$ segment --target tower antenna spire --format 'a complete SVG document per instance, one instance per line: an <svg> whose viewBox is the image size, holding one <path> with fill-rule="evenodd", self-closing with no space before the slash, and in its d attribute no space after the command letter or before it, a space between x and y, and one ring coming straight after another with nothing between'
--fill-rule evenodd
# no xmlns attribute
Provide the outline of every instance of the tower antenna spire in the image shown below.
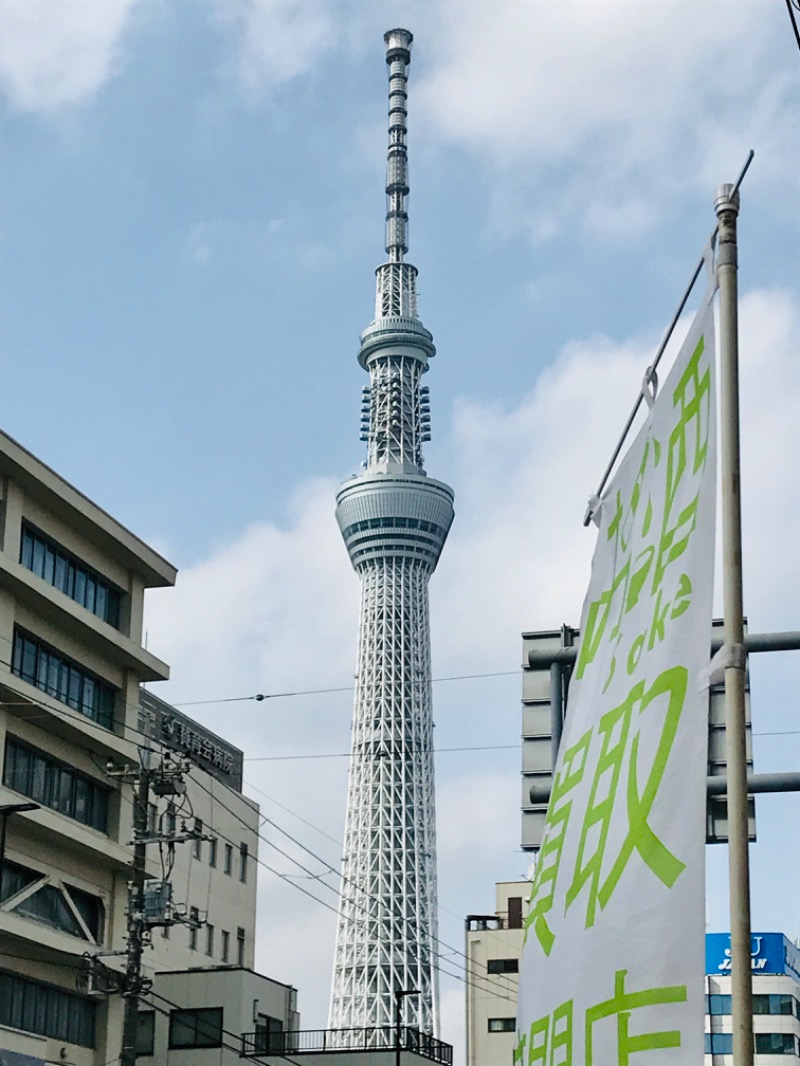
<svg viewBox="0 0 800 1066"><path fill-rule="evenodd" d="M344 857L330 1017L331 1029L354 1031L403 1024L435 1036L438 1031L436 860L429 608L428 586L453 520L453 492L447 485L426 477L421 446L430 438L429 390L420 383L435 352L434 341L417 316L415 267L406 262L408 177L406 139L407 82L412 33L400 28L385 33L389 83L389 143L387 161L386 262L377 267L375 318L362 333L358 360L370 377L362 398L362 438L368 445L364 472L344 484L337 494L337 518L352 565L361 579L361 609ZM395 1016L398 1003L404 1017Z"/></svg>

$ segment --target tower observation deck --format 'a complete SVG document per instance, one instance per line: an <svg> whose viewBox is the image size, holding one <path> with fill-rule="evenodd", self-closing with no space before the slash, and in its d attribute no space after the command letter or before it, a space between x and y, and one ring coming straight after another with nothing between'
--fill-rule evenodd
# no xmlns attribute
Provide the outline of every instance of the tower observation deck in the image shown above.
<svg viewBox="0 0 800 1066"><path fill-rule="evenodd" d="M377 268L375 318L362 334L358 360L371 379L362 396L362 438L368 445L364 472L345 483L337 494L337 519L353 566L361 580L360 628L342 883L330 1013L331 1029L393 1026L397 1001L402 1005L402 1024L436 1036L438 1031L436 858L428 584L453 520L453 492L447 485L426 477L421 446L430 439L430 395L421 381L435 352L432 336L417 318L416 268L407 262L407 210L406 90L412 34L397 28L385 34L389 82L389 140L387 166L386 261Z"/></svg>

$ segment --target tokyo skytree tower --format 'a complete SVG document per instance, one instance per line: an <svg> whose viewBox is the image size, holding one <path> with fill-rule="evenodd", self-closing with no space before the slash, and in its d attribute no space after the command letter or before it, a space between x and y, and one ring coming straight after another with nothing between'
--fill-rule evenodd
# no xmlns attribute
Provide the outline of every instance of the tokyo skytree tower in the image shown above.
<svg viewBox="0 0 800 1066"><path fill-rule="evenodd" d="M398 1000L402 1006L404 1024L436 1036L438 1028L436 858L428 584L453 521L453 492L446 484L428 478L423 468L422 444L430 439L429 394L421 380L435 351L431 335L417 318L416 268L403 260L407 250L407 213L406 84L413 34L401 28L385 33L389 83L389 138L387 168L386 262L377 268L375 319L362 333L358 360L371 378L363 390L361 439L367 442L367 462L362 474L346 482L337 494L337 519L354 569L361 579L360 628L342 883L330 1015L330 1028L392 1026ZM417 993L395 998L396 992Z"/></svg>

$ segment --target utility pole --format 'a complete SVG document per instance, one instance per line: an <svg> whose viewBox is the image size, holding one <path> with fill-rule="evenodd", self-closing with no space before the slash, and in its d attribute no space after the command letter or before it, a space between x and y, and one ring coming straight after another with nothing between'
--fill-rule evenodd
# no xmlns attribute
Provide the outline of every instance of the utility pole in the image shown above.
<svg viewBox="0 0 800 1066"><path fill-rule="evenodd" d="M743 618L739 416L738 354L737 242L738 191L730 184L719 187L714 202L719 225L717 265L719 292L720 348L720 414L724 612L724 639L729 658L725 665L727 796L729 840L733 1058L735 1066L752 1066L754 1059L752 991L749 859L748 841L749 829L747 785L745 691L745 650Z"/></svg>
<svg viewBox="0 0 800 1066"><path fill-rule="evenodd" d="M148 809L150 794L150 749L141 749L142 763L134 789L133 810L133 825L134 849L131 880L128 891L127 958L123 985L124 1007L123 1039L120 1066L136 1066L136 1051L139 995L142 990L141 968L145 925L144 920L144 899L146 875L146 842L148 827Z"/></svg>

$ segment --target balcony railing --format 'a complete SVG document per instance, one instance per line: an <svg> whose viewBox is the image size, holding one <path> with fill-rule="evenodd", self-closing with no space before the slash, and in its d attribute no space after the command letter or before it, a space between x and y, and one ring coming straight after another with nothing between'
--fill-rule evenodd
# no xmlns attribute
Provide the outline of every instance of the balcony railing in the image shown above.
<svg viewBox="0 0 800 1066"><path fill-rule="evenodd" d="M383 1027L275 1032L261 1031L243 1034L241 1057L297 1055L326 1052L396 1050L398 1031L393 1025ZM453 1047L411 1027L400 1027L400 1048L417 1054L443 1066L452 1066Z"/></svg>

